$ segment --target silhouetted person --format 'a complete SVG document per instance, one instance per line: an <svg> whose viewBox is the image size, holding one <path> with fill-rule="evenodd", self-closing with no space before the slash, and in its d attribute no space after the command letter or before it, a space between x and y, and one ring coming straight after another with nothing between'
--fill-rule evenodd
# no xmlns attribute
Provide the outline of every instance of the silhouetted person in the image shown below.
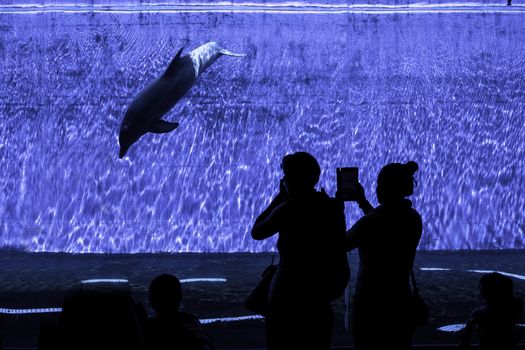
<svg viewBox="0 0 525 350"><path fill-rule="evenodd" d="M149 301L156 313L156 317L148 319L145 324L144 337L145 349L150 350L176 349L187 350L212 350L214 347L211 338L203 329L198 319L195 315L185 312L179 310L182 299L182 291L180 282L177 277L168 274L164 274L155 278L151 283L149 289Z"/></svg>
<svg viewBox="0 0 525 350"><path fill-rule="evenodd" d="M333 312L329 301L341 296L348 281L349 271L344 245L345 224L344 209L340 201L328 197L325 193L316 191L314 187L318 182L321 170L316 159L308 153L298 152L284 157L281 165L284 175L280 183L280 191L268 207L256 220L252 230L252 237L257 240L266 239L278 233L277 247L280 255L280 263L271 285L266 319L265 320L267 345L269 350L282 349L311 349L322 350L330 347L333 324Z"/></svg>
<svg viewBox="0 0 525 350"><path fill-rule="evenodd" d="M357 202L365 214L347 232L347 249L358 249L360 262L353 299L352 326L355 349L359 350L398 349L409 349L411 345L412 329L408 316L410 309L411 291L409 281L409 272L413 265L416 251L422 232L422 224L421 217L406 197L413 194L414 182L413 174L417 171L418 167L414 161L406 164L392 163L382 168L378 176L376 193L380 205L374 209L366 199L362 186L358 185L357 194Z"/></svg>
<svg viewBox="0 0 525 350"><path fill-rule="evenodd" d="M57 327L50 325L43 325L39 339L39 349L74 349L78 350L111 349L140 349L141 334L135 311L135 304L131 296L129 286L92 285L94 286L81 286L67 293L64 300L63 309Z"/></svg>
<svg viewBox="0 0 525 350"><path fill-rule="evenodd" d="M473 333L476 329L479 339L479 350L508 350L515 349L517 345L517 336L516 323L523 310L523 302L519 299L513 296L513 283L511 279L496 272L483 275L479 284L480 293L485 305L473 310L469 318L465 328L462 332L462 340L461 345L466 349L470 348L470 341Z"/></svg>
<svg viewBox="0 0 525 350"><path fill-rule="evenodd" d="M512 0L508 0L507 2L507 6L511 6Z"/></svg>

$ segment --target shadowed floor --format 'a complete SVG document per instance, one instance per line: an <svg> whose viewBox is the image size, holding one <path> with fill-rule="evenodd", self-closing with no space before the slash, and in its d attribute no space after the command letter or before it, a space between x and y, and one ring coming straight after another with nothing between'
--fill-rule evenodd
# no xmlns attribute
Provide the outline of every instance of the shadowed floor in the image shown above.
<svg viewBox="0 0 525 350"><path fill-rule="evenodd" d="M147 303L147 290L150 280L162 273L173 273L181 279L200 278L205 280L189 281L183 284L185 310L197 313L201 319L241 316L252 314L243 308L243 300L257 282L260 274L271 260L271 253L257 254L241 253L233 254L185 254L77 255L42 253L26 253L8 250L0 250L0 264L2 271L0 278L0 308L45 308L60 307L64 292L74 284L86 279L109 278L128 280L135 299L144 303L150 313ZM511 274L515 285L515 295L525 300L525 251L479 251L441 252L419 252L416 259L416 274L421 290L431 309L430 324L418 330L415 336L415 343L434 344L456 343L458 338L457 334L437 331L438 327L451 324L464 323L470 311L480 303L477 287L482 272L473 272L468 270L495 270ZM247 321L209 323L204 326L213 335L217 348L264 348L264 324L262 320L245 320ZM40 320L57 318L57 313L20 315L2 315L1 335L5 346L35 346ZM344 328L345 303L342 298L334 303L336 315L336 326L333 344L340 346L351 345L351 336ZM350 258L353 273L357 267L357 256L353 253ZM205 278L226 280L211 281Z"/></svg>

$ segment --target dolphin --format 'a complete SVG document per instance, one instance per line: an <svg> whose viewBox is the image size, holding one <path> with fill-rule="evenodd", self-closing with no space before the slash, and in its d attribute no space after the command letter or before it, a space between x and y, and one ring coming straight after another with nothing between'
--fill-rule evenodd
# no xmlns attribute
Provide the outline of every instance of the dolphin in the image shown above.
<svg viewBox="0 0 525 350"><path fill-rule="evenodd" d="M119 138L120 151L119 158L123 158L131 145L148 132L157 133L169 133L178 127L179 123L166 121L161 119L191 88L202 73L222 55L244 57L244 54L237 54L221 48L216 42L209 42L192 51L187 55L181 56L184 47L180 49L162 76L147 87L133 100L127 110L120 127Z"/></svg>

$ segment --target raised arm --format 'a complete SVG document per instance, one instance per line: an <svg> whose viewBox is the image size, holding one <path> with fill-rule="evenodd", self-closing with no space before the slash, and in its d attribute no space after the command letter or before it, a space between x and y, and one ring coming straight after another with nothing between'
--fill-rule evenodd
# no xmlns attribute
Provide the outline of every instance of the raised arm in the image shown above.
<svg viewBox="0 0 525 350"><path fill-rule="evenodd" d="M337 192L335 197L343 202L349 201L352 202L356 202L365 215L374 208L366 198L364 189L361 184L357 181L353 190L344 192Z"/></svg>
<svg viewBox="0 0 525 350"><path fill-rule="evenodd" d="M283 214L283 210L282 205L286 202L288 198L285 190L281 182L280 190L279 194L274 198L270 204L257 218L251 231L251 235L253 239L258 240L262 240L272 236L279 231L280 225L282 218Z"/></svg>
<svg viewBox="0 0 525 350"><path fill-rule="evenodd" d="M359 183L357 183L355 189L356 201L360 208L363 212L365 215L373 209L373 207L367 199L365 193L363 186Z"/></svg>
<svg viewBox="0 0 525 350"><path fill-rule="evenodd" d="M360 245L362 238L369 230L370 221L365 215L355 223L346 233L346 250L348 251L352 250L356 248Z"/></svg>
<svg viewBox="0 0 525 350"><path fill-rule="evenodd" d="M365 215L352 226L346 233L346 251L352 250L358 247L360 243L361 237L365 234L368 229L369 221L366 217L366 215L374 208L367 199L365 193L364 189L360 183L357 183L355 187L353 195L355 199L354 200L359 206L362 211Z"/></svg>

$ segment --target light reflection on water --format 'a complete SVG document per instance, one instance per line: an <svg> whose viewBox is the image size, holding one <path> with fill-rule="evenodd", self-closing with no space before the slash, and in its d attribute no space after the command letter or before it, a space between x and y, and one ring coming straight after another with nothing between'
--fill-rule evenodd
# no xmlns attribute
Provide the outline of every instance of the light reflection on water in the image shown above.
<svg viewBox="0 0 525 350"><path fill-rule="evenodd" d="M13 246L35 251L97 252L258 251L273 249L274 241L253 242L248 234L253 220L276 192L280 158L290 151L307 150L317 157L325 171L320 184L331 194L335 189L335 167L359 166L361 179L371 199L374 193L374 180L381 166L388 162L414 160L420 164L415 205L425 221L422 249L482 249L525 248L523 174L525 158L524 74L525 44L521 37L525 25L518 16L494 13L404 14L383 17L375 13L334 16L314 16L298 11L295 16L221 13L80 13L0 14L3 31L0 37L0 113L2 125L0 136L1 199L0 204L0 246ZM179 128L169 135L147 135L131 148L126 159L118 160L117 133L124 112L135 95L161 73L180 46L190 49L213 39L227 49L248 54L246 59L223 57L204 73L187 97L166 118L182 123ZM358 210L348 205L348 224L358 219Z"/></svg>

